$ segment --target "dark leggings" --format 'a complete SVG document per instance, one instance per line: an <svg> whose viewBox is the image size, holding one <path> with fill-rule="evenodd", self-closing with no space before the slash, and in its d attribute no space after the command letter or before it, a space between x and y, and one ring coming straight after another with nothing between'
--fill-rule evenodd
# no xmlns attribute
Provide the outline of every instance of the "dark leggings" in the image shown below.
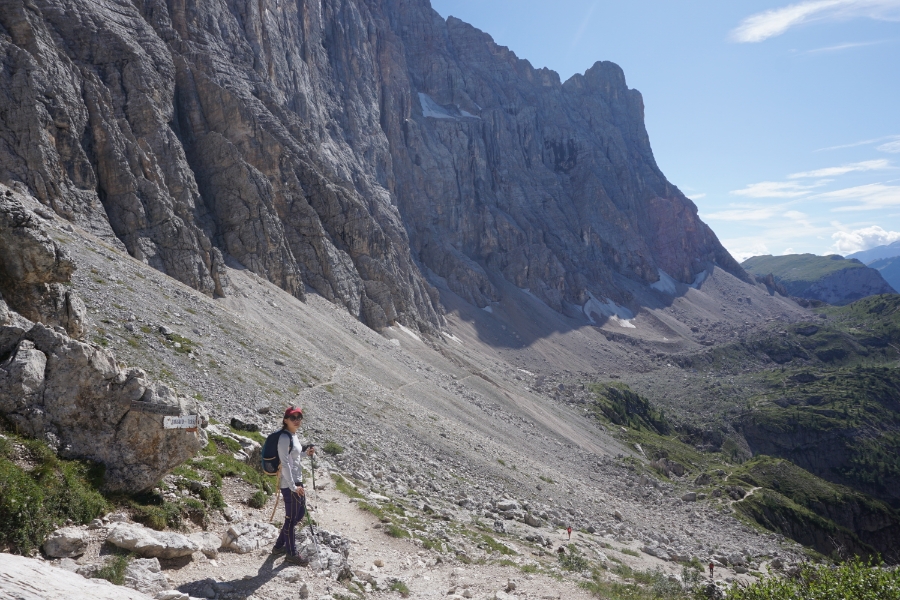
<svg viewBox="0 0 900 600"><path fill-rule="evenodd" d="M305 497L298 495L294 489L286 488L282 488L281 492L284 499L285 515L285 520L279 536L275 544L276 548L286 547L287 553L291 555L297 555L294 528L301 523L306 511L305 506Z"/></svg>

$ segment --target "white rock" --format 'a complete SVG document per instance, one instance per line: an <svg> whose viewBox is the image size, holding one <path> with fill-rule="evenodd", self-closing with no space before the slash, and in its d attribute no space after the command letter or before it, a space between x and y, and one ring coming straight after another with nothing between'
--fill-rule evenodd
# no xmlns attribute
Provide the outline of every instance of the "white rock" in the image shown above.
<svg viewBox="0 0 900 600"><path fill-rule="evenodd" d="M222 546L241 554L246 554L263 547L272 542L278 537L279 531L273 525L266 523L249 521L232 525L223 536Z"/></svg>
<svg viewBox="0 0 900 600"><path fill-rule="evenodd" d="M137 524L129 523L118 523L111 529L106 541L118 547L132 551L143 557L152 557L168 559L190 555L199 550L200 546L183 535L172 532L158 532Z"/></svg>
<svg viewBox="0 0 900 600"><path fill-rule="evenodd" d="M219 549L222 544L222 537L210 532L198 532L188 536L189 539L199 545L201 550L206 557L212 559L217 558Z"/></svg>
<svg viewBox="0 0 900 600"><path fill-rule="evenodd" d="M85 552L87 545L86 535L83 530L73 527L66 527L53 532L43 544L43 550L47 556L55 558L70 558L80 556Z"/></svg>
<svg viewBox="0 0 900 600"><path fill-rule="evenodd" d="M163 591L167 591L172 587L166 577L161 571L161 567L158 558L147 558L145 559L137 559L130 562L126 568L124 577L126 586L149 595L155 595Z"/></svg>
<svg viewBox="0 0 900 600"><path fill-rule="evenodd" d="M0 553L0 598L31 600L56 599L75 600L151 600L150 596L122 586L114 586L105 580L84 578L65 570L54 567L46 562L15 555Z"/></svg>

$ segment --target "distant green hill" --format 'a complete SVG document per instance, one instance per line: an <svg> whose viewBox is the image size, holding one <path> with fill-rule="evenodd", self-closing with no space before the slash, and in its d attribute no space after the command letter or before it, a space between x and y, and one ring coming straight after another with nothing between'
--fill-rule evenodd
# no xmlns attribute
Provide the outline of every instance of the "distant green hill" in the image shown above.
<svg viewBox="0 0 900 600"><path fill-rule="evenodd" d="M732 508L769 528L830 555L836 545L863 557L877 552L893 564L900 564L900 340L900 293L868 297L852 304L814 309L808 322L778 323L731 343L672 358L685 375L677 394L669 381L654 381L647 397L651 409L641 406L642 413L662 414L679 441L731 464L742 463L742 470L732 472L727 482L746 488L762 488ZM646 424L637 422L643 428L641 446L651 459L658 459ZM666 457L686 465L701 461L668 448Z"/></svg>
<svg viewBox="0 0 900 600"><path fill-rule="evenodd" d="M892 257L878 260L871 263L869 267L879 271L884 279L890 284L895 291L900 292L900 257Z"/></svg>
<svg viewBox="0 0 900 600"><path fill-rule="evenodd" d="M867 267L856 259L845 259L839 255L819 256L811 254L794 254L796 255L773 256L769 255L753 257L744 261L742 265L746 271L759 278L773 275L775 283L781 285L790 296L819 300L834 305L843 305L868 296L895 292L876 270Z"/></svg>

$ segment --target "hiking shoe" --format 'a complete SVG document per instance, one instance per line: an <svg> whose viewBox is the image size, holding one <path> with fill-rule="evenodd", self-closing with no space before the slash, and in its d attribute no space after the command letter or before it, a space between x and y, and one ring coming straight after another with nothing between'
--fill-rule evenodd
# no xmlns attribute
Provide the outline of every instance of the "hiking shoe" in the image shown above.
<svg viewBox="0 0 900 600"><path fill-rule="evenodd" d="M284 547L273 547L272 551L271 552L272 555L280 555L286 553L286 546L282 546Z"/></svg>
<svg viewBox="0 0 900 600"><path fill-rule="evenodd" d="M285 556L284 562L294 564L305 567L309 565L309 561L302 558L298 555L291 555L289 554Z"/></svg>

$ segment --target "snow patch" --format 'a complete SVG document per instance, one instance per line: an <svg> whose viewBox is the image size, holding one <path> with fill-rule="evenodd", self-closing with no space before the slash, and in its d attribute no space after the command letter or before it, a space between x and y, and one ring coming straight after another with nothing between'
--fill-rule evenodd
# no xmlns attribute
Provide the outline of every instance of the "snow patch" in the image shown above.
<svg viewBox="0 0 900 600"><path fill-rule="evenodd" d="M421 337L411 330L403 325L398 323L397 327L405 333L411 337L421 342L422 341Z"/></svg>
<svg viewBox="0 0 900 600"><path fill-rule="evenodd" d="M708 278L709 274L708 270L705 270L699 273L698 273L693 282L690 286L695 289L699 289L703 282Z"/></svg>
<svg viewBox="0 0 900 600"><path fill-rule="evenodd" d="M452 105L453 109L442 106L427 94L419 92L418 95L423 113L423 116L439 119L459 120L463 118L468 118L481 119L479 117L459 108L457 105Z"/></svg>
<svg viewBox="0 0 900 600"><path fill-rule="evenodd" d="M464 342L452 334L447 332L442 332L442 335L447 338L461 345Z"/></svg>
<svg viewBox="0 0 900 600"><path fill-rule="evenodd" d="M610 320L618 325L623 328L636 328L632 321L627 319L622 319L614 315L610 317Z"/></svg>
<svg viewBox="0 0 900 600"><path fill-rule="evenodd" d="M627 321L634 318L634 314L626 308L617 305L607 298L605 302L598 301L589 291L588 294L589 298L581 309L592 325L596 323L592 315L593 312L602 317L616 317L617 322L620 321L628 322ZM627 327L634 327L634 324L623 325L619 322L620 326Z"/></svg>
<svg viewBox="0 0 900 600"><path fill-rule="evenodd" d="M519 368L518 371L530 376L534 376L534 374L524 369Z"/></svg>
<svg viewBox="0 0 900 600"><path fill-rule="evenodd" d="M419 92L418 94L422 110L424 116L439 119L447 119L456 120L458 117L452 114L446 109L438 104L427 94Z"/></svg>
<svg viewBox="0 0 900 600"><path fill-rule="evenodd" d="M486 306L482 308L482 310L488 313L492 313L493 311L491 306L489 305Z"/></svg>
<svg viewBox="0 0 900 600"><path fill-rule="evenodd" d="M669 295L675 296L677 292L677 283L679 283L662 270L658 268L659 279L658 281L650 285L651 288Z"/></svg>

